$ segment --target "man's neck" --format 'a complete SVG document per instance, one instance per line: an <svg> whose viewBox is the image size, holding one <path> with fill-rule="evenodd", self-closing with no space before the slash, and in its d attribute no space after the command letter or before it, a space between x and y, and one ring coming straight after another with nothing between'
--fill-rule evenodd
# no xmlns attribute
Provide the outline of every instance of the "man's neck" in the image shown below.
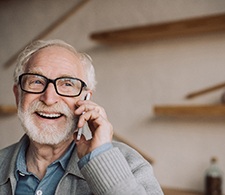
<svg viewBox="0 0 225 195"><path fill-rule="evenodd" d="M55 161L65 154L65 153L73 140L73 138L70 138L69 140L62 142L56 145L54 145L40 144L33 141L31 141L26 154L26 162L28 171L33 173L34 174L41 180L44 176L46 172L48 166Z"/></svg>

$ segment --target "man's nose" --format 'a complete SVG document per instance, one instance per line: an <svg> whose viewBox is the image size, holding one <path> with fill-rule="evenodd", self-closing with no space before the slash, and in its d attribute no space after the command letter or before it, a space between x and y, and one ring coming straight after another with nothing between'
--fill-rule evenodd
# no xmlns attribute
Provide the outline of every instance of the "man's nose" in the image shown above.
<svg viewBox="0 0 225 195"><path fill-rule="evenodd" d="M53 83L49 83L46 89L43 93L44 94L41 94L40 100L44 102L47 105L52 105L58 102L60 97L59 96L56 92L55 88Z"/></svg>

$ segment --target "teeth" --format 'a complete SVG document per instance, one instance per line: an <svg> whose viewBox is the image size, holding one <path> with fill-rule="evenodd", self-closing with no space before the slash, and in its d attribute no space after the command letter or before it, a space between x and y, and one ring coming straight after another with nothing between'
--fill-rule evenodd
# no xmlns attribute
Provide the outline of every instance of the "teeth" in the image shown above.
<svg viewBox="0 0 225 195"><path fill-rule="evenodd" d="M44 113L38 113L39 115L47 118L56 118L61 116L61 114L57 113L52 114Z"/></svg>

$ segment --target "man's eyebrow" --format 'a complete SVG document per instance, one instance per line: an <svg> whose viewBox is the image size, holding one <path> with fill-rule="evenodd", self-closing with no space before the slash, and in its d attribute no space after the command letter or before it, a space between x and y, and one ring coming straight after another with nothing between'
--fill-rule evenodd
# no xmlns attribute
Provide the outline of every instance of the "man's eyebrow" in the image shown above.
<svg viewBox="0 0 225 195"><path fill-rule="evenodd" d="M42 75L42 74L43 70L42 72L40 68L29 68L27 72L30 73L38 74Z"/></svg>
<svg viewBox="0 0 225 195"><path fill-rule="evenodd" d="M64 74L59 76L60 77L66 77L73 78L77 78L77 77L73 75Z"/></svg>
<svg viewBox="0 0 225 195"><path fill-rule="evenodd" d="M47 77L47 76L43 74L43 71L41 71L33 69L34 70L28 70L27 74L28 73L37 74L42 75L46 77ZM79 78L77 76L68 74L63 74L61 75L55 78L67 77L72 78Z"/></svg>
<svg viewBox="0 0 225 195"><path fill-rule="evenodd" d="M37 71L35 71L31 70L33 71L29 70L25 73L29 73L42 75L44 76L41 72Z"/></svg>
<svg viewBox="0 0 225 195"><path fill-rule="evenodd" d="M44 74L36 71L30 71L32 72L27 72L29 73L41 75L50 79L64 78L79 78L77 77L76 77L73 75L64 74L56 77L54 78L50 78Z"/></svg>

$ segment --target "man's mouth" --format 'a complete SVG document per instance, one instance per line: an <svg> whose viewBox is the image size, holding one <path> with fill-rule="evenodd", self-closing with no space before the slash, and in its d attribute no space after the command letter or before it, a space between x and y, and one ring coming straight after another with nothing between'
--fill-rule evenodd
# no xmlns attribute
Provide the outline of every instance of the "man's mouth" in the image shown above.
<svg viewBox="0 0 225 195"><path fill-rule="evenodd" d="M48 119L57 119L61 117L62 116L64 115L60 113L48 113L40 112L36 112L37 115L43 118Z"/></svg>

